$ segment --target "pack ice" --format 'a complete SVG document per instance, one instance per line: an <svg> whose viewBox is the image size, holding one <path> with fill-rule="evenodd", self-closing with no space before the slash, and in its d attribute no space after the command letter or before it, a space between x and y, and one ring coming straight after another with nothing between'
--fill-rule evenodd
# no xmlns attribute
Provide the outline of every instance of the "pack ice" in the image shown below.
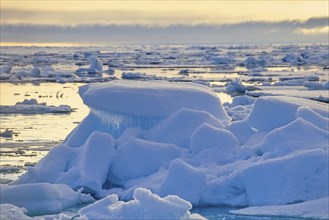
<svg viewBox="0 0 329 220"><path fill-rule="evenodd" d="M79 92L85 104L89 106L91 112L68 136L61 144L56 146L34 167L29 168L27 172L16 181L2 191L1 197L11 197L7 193L11 187L20 187L28 189L34 184L45 183L68 186L73 190L90 194L99 201L80 210L78 214L93 218L103 218L108 215L118 219L133 216L140 218L159 218L175 209L173 218L193 218L189 211L192 205L266 206L275 205L279 207L309 201L326 202L329 194L328 133L329 112L326 104L298 98L284 97L262 97L249 102L244 102L242 97L238 97L227 109L234 113L234 109L247 110L242 119L231 122L218 97L207 87L191 83L174 83L159 81L128 81L122 80L82 86ZM27 199L17 199L11 198L10 203L28 209L32 208ZM319 213L311 213L315 216L327 216L329 211ZM296 209L293 216L302 216L302 209ZM164 212L153 212L151 206ZM313 203L305 202L303 207Z"/></svg>

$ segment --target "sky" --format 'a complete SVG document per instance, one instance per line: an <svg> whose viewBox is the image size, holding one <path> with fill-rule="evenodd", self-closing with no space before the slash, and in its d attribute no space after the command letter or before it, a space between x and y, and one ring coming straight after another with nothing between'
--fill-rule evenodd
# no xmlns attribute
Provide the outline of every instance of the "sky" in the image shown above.
<svg viewBox="0 0 329 220"><path fill-rule="evenodd" d="M329 35L329 0L309 0L305 1L295 0L256 0L252 1L244 0L214 0L210 1L188 0L146 0L142 1L134 0L123 0L119 1L107 0L98 1L78 0L73 1L59 0L1 0L1 45L47 44L80 45L145 44L255 44L288 43L328 43Z"/></svg>

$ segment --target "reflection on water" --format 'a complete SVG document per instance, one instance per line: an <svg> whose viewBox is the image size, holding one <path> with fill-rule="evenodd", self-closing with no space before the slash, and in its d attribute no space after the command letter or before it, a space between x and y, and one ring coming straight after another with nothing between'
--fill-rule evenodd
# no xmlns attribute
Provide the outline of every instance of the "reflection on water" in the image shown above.
<svg viewBox="0 0 329 220"><path fill-rule="evenodd" d="M67 84L43 83L39 85L29 84L20 84L0 83L1 92L0 105L13 105L26 99L36 99L39 103L44 102L48 105L69 105L76 110L69 114L31 114L27 115L19 114L0 114L0 132L9 129L14 131L14 136L11 138L6 138L0 137L0 154L1 158L0 163L0 175L1 183L6 183L19 177L26 170L28 166L32 166L40 160L54 145L58 143L66 137L88 113L89 109L83 103L77 92L78 88L81 84Z"/></svg>
<svg viewBox="0 0 329 220"><path fill-rule="evenodd" d="M16 102L20 102L26 99L36 99L39 103L44 101L48 105L53 105L57 106L62 105L69 105L76 110L70 114L33 114L29 115L15 114L1 114L0 118L1 122L1 132L5 129L11 129L17 134L10 139L1 138L0 143L34 142L59 141L64 139L67 135L87 114L89 110L83 103L77 92L78 88L81 84L66 84L44 83L39 85L27 84L17 84L1 83L1 94L0 105L15 105Z"/></svg>

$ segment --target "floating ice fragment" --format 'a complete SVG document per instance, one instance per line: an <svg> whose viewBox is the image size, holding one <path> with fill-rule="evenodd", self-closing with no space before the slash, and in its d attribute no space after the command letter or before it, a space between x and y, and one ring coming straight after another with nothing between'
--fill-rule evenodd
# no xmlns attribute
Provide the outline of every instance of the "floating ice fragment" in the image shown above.
<svg viewBox="0 0 329 220"><path fill-rule="evenodd" d="M1 199L0 203L9 203L27 209L27 215L36 215L51 214L60 212L66 208L85 202L90 202L94 200L90 195L81 194L81 192L76 192L72 190L69 186L65 185L44 183L36 183L32 184L24 184L20 185L8 186L1 187L0 191Z"/></svg>
<svg viewBox="0 0 329 220"><path fill-rule="evenodd" d="M177 196L172 195L162 198L148 190L143 188L137 188L134 192L134 199L127 202L119 201L117 196L114 194L109 196L90 205L79 210L79 214L82 216L86 216L89 219L188 219L196 219L203 220L204 218L197 214L191 214L189 210L192 208L192 205L188 202L182 199Z"/></svg>

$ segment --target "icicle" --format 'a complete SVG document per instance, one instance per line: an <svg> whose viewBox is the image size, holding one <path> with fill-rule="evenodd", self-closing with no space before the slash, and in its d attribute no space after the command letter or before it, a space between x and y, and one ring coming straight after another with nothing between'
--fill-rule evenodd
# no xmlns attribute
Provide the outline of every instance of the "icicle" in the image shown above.
<svg viewBox="0 0 329 220"><path fill-rule="evenodd" d="M99 126L98 130L104 131L109 133L115 138L119 137L127 127L140 127L143 129L149 129L159 122L162 118L143 117L139 116L134 116L121 114L110 112L104 111L94 108L89 108L91 109L91 113L98 121L99 119Z"/></svg>

